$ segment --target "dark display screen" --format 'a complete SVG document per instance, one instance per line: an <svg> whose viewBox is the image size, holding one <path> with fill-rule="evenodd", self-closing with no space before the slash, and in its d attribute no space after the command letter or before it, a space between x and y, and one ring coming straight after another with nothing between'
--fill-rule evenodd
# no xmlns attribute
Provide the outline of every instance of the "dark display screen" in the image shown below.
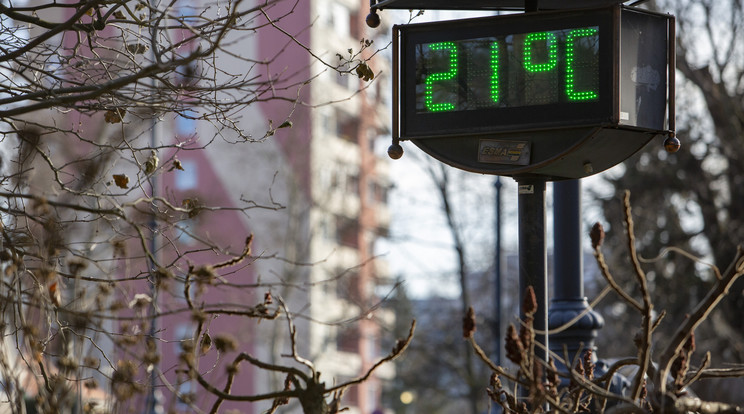
<svg viewBox="0 0 744 414"><path fill-rule="evenodd" d="M449 112L600 101L600 31L597 25L465 39L415 44L415 109L417 113Z"/></svg>
<svg viewBox="0 0 744 414"><path fill-rule="evenodd" d="M618 111L614 96L618 82L616 52L621 48L614 8L560 12L554 11L488 17L445 22L413 24L399 27L400 51L399 55L401 126L402 135L407 138L489 133L496 131L534 129L582 124L612 123Z"/></svg>

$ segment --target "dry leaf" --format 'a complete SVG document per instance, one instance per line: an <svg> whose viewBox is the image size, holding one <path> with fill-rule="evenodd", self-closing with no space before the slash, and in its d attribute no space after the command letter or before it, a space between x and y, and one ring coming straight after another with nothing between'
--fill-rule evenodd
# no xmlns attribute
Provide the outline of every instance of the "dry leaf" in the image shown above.
<svg viewBox="0 0 744 414"><path fill-rule="evenodd" d="M156 170L159 164L159 159L155 150L151 150L148 158L145 162L143 168L144 173L147 175L153 174Z"/></svg>
<svg viewBox="0 0 744 414"><path fill-rule="evenodd" d="M357 76L361 79L365 81L369 81L373 79L374 79L374 72L366 63L362 62L357 66L356 70Z"/></svg>
<svg viewBox="0 0 744 414"><path fill-rule="evenodd" d="M52 302L55 306L60 306L61 300L61 294L57 282L52 282L48 287L48 293L50 298Z"/></svg>
<svg viewBox="0 0 744 414"><path fill-rule="evenodd" d="M174 158L174 159L172 162L172 166L170 170L168 171L172 171L174 169L181 170L179 171L184 171L184 169L180 160Z"/></svg>
<svg viewBox="0 0 744 414"><path fill-rule="evenodd" d="M138 43L131 43L126 45L127 50L131 53L134 54L142 54L146 52L149 48L146 44L141 43L137 42Z"/></svg>
<svg viewBox="0 0 744 414"><path fill-rule="evenodd" d="M211 347L212 345L212 341L211 336L207 333L205 332L202 337L202 339L200 343L200 351L202 355L207 353Z"/></svg>
<svg viewBox="0 0 744 414"><path fill-rule="evenodd" d="M104 118L105 122L113 124L122 122L124 115L126 111L120 108L109 110L104 114Z"/></svg>
<svg viewBox="0 0 744 414"><path fill-rule="evenodd" d="M115 184L119 187L123 189L127 189L128 187L129 179L127 175L125 174L114 174L113 177Z"/></svg>

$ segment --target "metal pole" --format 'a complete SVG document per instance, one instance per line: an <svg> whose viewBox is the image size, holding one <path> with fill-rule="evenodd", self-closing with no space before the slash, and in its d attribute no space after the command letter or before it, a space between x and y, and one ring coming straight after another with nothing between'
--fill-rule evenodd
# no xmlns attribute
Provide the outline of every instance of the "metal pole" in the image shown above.
<svg viewBox="0 0 744 414"><path fill-rule="evenodd" d="M493 327L494 337L496 345L494 358L497 365L502 365L503 340L501 332L502 303L501 272L501 215L502 211L501 202L502 183L498 175L494 184L495 190L495 241L494 264L494 274L495 278L494 285L494 323Z"/></svg>
<svg viewBox="0 0 744 414"><path fill-rule="evenodd" d="M547 305L547 252L545 240L545 200L546 180L542 178L517 178L518 186L519 255L520 318L525 317L523 301L526 290L530 285L534 290L537 303L537 310L534 315L534 328L536 332L536 339L546 347L549 345L547 331L548 312ZM547 362L547 351L539 347L536 351L537 356Z"/></svg>
<svg viewBox="0 0 744 414"><path fill-rule="evenodd" d="M564 355L564 347L568 352L569 360L589 349L595 350L594 343L598 330L603 326L604 321L601 315L591 310L584 295L583 282L583 270L581 240L581 225L580 184L579 180L569 180L554 183L553 199L554 203L554 297L550 307L549 328L553 330L562 327L581 314L585 315L568 327L550 337L551 351L559 355ZM557 363L559 369L568 370L563 364Z"/></svg>
<svg viewBox="0 0 744 414"><path fill-rule="evenodd" d="M554 297L565 299L580 299L584 297L582 276L583 272L581 240L580 234L581 228L580 217L581 213L580 198L580 184L578 180L553 182L554 220L554 271L556 276L554 280Z"/></svg>

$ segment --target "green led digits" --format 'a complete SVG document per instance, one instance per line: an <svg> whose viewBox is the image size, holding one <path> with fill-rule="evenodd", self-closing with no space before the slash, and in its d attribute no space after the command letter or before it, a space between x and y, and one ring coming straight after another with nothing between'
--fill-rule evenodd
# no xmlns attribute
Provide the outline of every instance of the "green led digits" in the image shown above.
<svg viewBox="0 0 744 414"><path fill-rule="evenodd" d="M595 36L597 33L597 28L583 28L570 31L567 37L566 44L566 79L565 81L566 93L569 99L575 101L592 100L598 97L597 92L592 90L584 91L577 91L575 81L575 52L578 39Z"/></svg>
<svg viewBox="0 0 744 414"><path fill-rule="evenodd" d="M509 108L599 101L600 57L599 26L594 26L492 36L422 44L416 53L417 65L420 75L416 79L416 109L422 112L462 111L495 108Z"/></svg>
<svg viewBox="0 0 744 414"><path fill-rule="evenodd" d="M491 45L490 66L491 70L490 87L490 96L491 100L495 103L499 101L499 68L498 70L499 62L499 53L498 43L492 41Z"/></svg>
<svg viewBox="0 0 744 414"><path fill-rule="evenodd" d="M524 42L524 66L527 71L532 72L544 72L552 70L557 66L557 51L556 36L550 32L536 32L528 34ZM541 63L534 63L533 51L536 42L545 42L547 49L547 62Z"/></svg>
<svg viewBox="0 0 744 414"><path fill-rule="evenodd" d="M427 76L425 80L425 105L428 110L434 112L454 110L455 105L450 102L434 103L434 95L433 86L434 82L444 81L454 79L458 72L458 55L457 48L454 42L440 42L438 43L430 44L429 47L432 51L445 50L449 51L449 70L445 72L434 73Z"/></svg>

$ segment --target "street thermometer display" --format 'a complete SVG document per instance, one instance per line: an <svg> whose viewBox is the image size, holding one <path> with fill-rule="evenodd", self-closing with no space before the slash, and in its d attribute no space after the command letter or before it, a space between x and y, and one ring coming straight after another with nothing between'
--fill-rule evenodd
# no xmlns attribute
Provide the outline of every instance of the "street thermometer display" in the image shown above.
<svg viewBox="0 0 744 414"><path fill-rule="evenodd" d="M466 170L503 175L541 175L551 179L578 178L598 172L623 161L656 135L669 133L667 117L673 102L673 17L617 5L603 8L532 13L398 26L394 26L394 138L412 141L431 155L447 163Z"/></svg>

